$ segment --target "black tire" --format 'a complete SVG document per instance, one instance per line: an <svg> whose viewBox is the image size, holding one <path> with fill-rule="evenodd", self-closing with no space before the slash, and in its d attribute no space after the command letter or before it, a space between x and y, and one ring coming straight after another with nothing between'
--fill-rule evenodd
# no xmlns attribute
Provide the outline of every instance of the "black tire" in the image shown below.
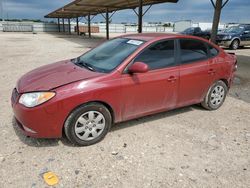
<svg viewBox="0 0 250 188"><path fill-rule="evenodd" d="M238 49L240 45L240 41L238 39L234 39L231 44L230 47L231 50L237 50Z"/></svg>
<svg viewBox="0 0 250 188"><path fill-rule="evenodd" d="M215 82L209 89L202 103L201 104L205 109L210 110L216 110L221 107L224 102L228 91L228 87L227 86L224 82L220 80L220 81ZM221 88L221 86L224 90L224 95L222 99L221 99L219 104L213 104L213 101L214 97L212 97L213 92L215 91L215 88Z"/></svg>
<svg viewBox="0 0 250 188"><path fill-rule="evenodd" d="M65 134L69 141L76 145L81 146L86 146L94 144L102 140L106 135L109 131L112 125L112 117L110 111L103 105L99 103L88 103L90 104L83 105L74 110L69 116L65 122L64 127ZM100 135L94 139L86 141L87 140L83 140L78 137L75 130L75 126L79 118L84 114L89 112L90 111L95 111L102 114L105 119L105 125Z"/></svg>

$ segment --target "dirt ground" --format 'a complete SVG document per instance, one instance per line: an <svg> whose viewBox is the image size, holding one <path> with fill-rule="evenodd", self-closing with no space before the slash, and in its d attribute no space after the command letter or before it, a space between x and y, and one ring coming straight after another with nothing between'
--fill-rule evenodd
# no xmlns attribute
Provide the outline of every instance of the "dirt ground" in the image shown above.
<svg viewBox="0 0 250 188"><path fill-rule="evenodd" d="M210 112L202 109L198 106L191 106L119 124L115 126L102 142L88 147L74 147L65 139L37 139L27 138L20 133L13 120L13 115L10 103L11 92L15 85L18 78L28 71L40 66L61 60L75 57L104 40L100 38L90 39L81 39L75 36L44 34L0 33L0 97L1 101L0 114L0 188L29 187L36 188L47 187L42 178L42 174L47 171L51 171L57 174L59 178L59 184L55 187L122 187L126 188L143 187L250 187L250 52L250 48L240 49L236 51L239 61L239 69L235 83L223 106L219 110Z"/></svg>

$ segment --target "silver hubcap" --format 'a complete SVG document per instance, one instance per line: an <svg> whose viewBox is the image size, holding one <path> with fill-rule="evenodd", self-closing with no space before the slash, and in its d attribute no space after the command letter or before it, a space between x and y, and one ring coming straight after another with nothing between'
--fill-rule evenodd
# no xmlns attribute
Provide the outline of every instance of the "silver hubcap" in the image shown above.
<svg viewBox="0 0 250 188"><path fill-rule="evenodd" d="M212 105L217 106L221 104L223 100L225 95L225 91L223 87L221 86L216 86L213 90L211 96L211 100L210 100L212 104Z"/></svg>
<svg viewBox="0 0 250 188"><path fill-rule="evenodd" d="M77 137L82 140L87 141L92 140L98 137L103 131L105 127L105 119L103 115L99 112L95 111L89 111L80 116L76 122L75 127L75 132Z"/></svg>
<svg viewBox="0 0 250 188"><path fill-rule="evenodd" d="M233 48L236 49L238 48L238 42L236 40L233 44Z"/></svg>

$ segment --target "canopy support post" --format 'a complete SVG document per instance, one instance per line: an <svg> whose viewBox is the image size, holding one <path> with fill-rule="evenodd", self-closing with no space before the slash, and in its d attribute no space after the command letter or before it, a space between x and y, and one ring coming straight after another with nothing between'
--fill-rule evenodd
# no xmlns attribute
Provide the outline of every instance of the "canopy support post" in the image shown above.
<svg viewBox="0 0 250 188"><path fill-rule="evenodd" d="M217 0L216 3L215 9L214 12L213 23L212 30L211 41L215 43L216 41L216 37L218 30L219 23L220 19L221 11L222 4L222 0Z"/></svg>
<svg viewBox="0 0 250 188"><path fill-rule="evenodd" d="M143 0L138 0L139 4L138 5L138 13L134 8L133 10L137 16L138 18L138 33L142 33L143 23L143 16L149 11L152 6L153 5L149 5L149 6L143 13Z"/></svg>
<svg viewBox="0 0 250 188"><path fill-rule="evenodd" d="M220 22L221 11L228 2L230 0L225 0L223 3L223 0L216 0L216 3L214 3L214 0L210 0L214 8L214 12L213 23L211 35L211 41L214 43L216 43L216 38L218 31L219 22Z"/></svg>
<svg viewBox="0 0 250 188"><path fill-rule="evenodd" d="M76 30L78 36L79 34L79 20L77 16L76 18L76 22L77 26L76 24Z"/></svg>
<svg viewBox="0 0 250 188"><path fill-rule="evenodd" d="M71 33L71 27L70 18L68 18L68 27L69 31L68 31L70 35Z"/></svg>
<svg viewBox="0 0 250 188"><path fill-rule="evenodd" d="M60 32L60 18L57 18L58 24L58 32Z"/></svg>
<svg viewBox="0 0 250 188"><path fill-rule="evenodd" d="M91 37L91 16L89 12L88 16L87 20L88 18L88 33L90 39Z"/></svg>
<svg viewBox="0 0 250 188"><path fill-rule="evenodd" d="M62 19L63 23L63 32L65 32L65 23L64 18Z"/></svg>
<svg viewBox="0 0 250 188"><path fill-rule="evenodd" d="M110 19L109 16L108 7L106 10L106 39L109 40L109 23Z"/></svg>
<svg viewBox="0 0 250 188"><path fill-rule="evenodd" d="M138 15L138 33L142 33L142 26L143 12L143 0L139 0Z"/></svg>

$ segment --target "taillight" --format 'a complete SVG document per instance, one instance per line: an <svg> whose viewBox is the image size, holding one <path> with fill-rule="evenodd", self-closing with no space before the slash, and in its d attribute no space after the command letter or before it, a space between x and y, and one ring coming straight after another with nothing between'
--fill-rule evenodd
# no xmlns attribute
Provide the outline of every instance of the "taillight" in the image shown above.
<svg viewBox="0 0 250 188"><path fill-rule="evenodd" d="M237 71L238 67L237 60L234 65L234 71Z"/></svg>
<svg viewBox="0 0 250 188"><path fill-rule="evenodd" d="M238 68L237 57L235 53L229 53L231 52L228 53L231 58L229 59L231 59L230 62L233 63L233 67L234 65L233 70L234 72L237 71Z"/></svg>

